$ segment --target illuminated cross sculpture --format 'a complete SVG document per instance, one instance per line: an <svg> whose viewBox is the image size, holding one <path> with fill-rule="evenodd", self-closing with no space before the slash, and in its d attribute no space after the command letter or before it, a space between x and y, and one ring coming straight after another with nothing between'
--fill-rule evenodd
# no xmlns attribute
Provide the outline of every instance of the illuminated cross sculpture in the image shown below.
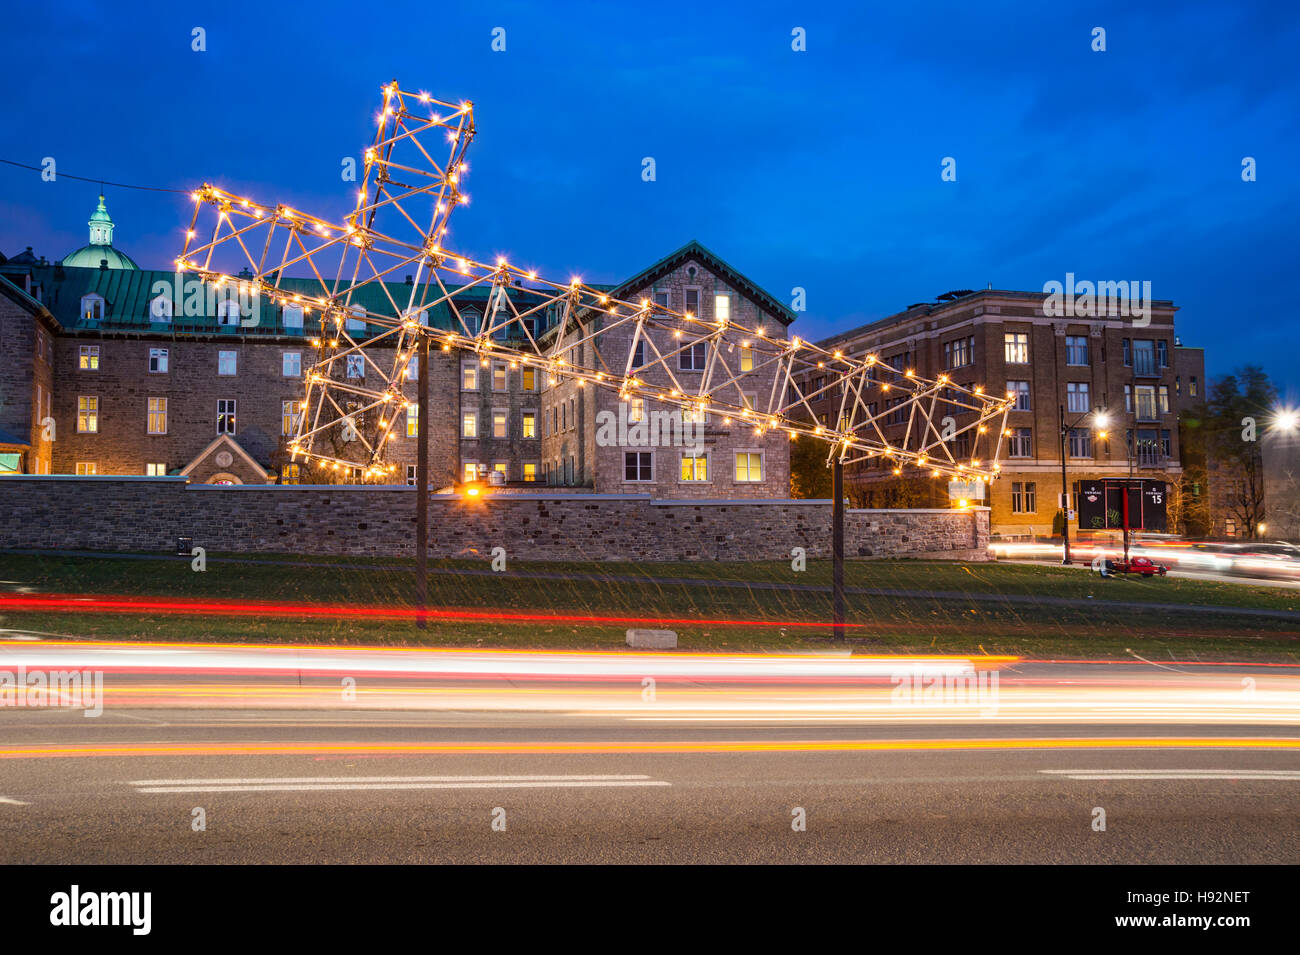
<svg viewBox="0 0 1300 955"><path fill-rule="evenodd" d="M434 345L537 370L551 382L564 379L700 414L735 419L760 435L772 431L823 441L832 460L847 464L878 456L901 471L984 480L994 478L1011 399L956 385L945 376L928 379L868 355L855 358L724 319L708 320L650 302L616 300L576 278L558 284L502 260L486 265L449 249L445 242L452 210L469 199L461 190L468 169L464 157L475 132L471 102L447 103L401 89L395 81L385 86L374 144L365 151L364 174L353 211L338 223L281 205L266 205L207 184L194 193L195 213L177 267L216 284L245 282L274 305L299 307L320 326L316 363L306 373L305 398L290 448L294 457L379 478L395 470L384 452L406 403L402 385L424 335ZM674 357L705 346L704 370L697 385L685 386L672 367ZM809 402L825 395L840 401L836 427L821 426ZM386 310L367 310L352 299L363 288L381 288ZM238 279L213 259L221 251L253 274ZM971 434L972 457L959 459L952 453L953 437ZM290 271L309 277L311 293L282 287ZM772 375L767 395L743 390L760 373ZM450 328L436 328L427 318L437 307L451 315ZM473 299L476 317L486 291L482 322L468 323L462 308ZM797 387L813 370L825 384L808 394ZM347 375L348 361L363 363L364 375ZM212 229L199 241L200 214ZM742 373L736 347L751 357ZM392 281L413 269L409 286Z"/></svg>

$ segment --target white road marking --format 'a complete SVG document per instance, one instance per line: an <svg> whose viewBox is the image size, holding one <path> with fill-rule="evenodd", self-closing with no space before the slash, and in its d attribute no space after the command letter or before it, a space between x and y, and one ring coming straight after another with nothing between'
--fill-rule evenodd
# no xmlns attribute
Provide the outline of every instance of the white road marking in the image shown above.
<svg viewBox="0 0 1300 955"><path fill-rule="evenodd" d="M513 776L422 776L390 777L310 777L146 780L130 782L141 793L206 793L397 790L564 788L669 787L669 782L652 779L644 775L517 775Z"/></svg>
<svg viewBox="0 0 1300 955"><path fill-rule="evenodd" d="M1038 770L1043 774L1060 775L1070 779L1088 781L1121 780L1222 780L1241 779L1267 781L1300 781L1300 770L1230 769L1088 769L1069 770L1059 769L1055 770Z"/></svg>
<svg viewBox="0 0 1300 955"><path fill-rule="evenodd" d="M0 804L9 804L22 806L25 805L29 805L29 803L5 797L0 797Z"/></svg>

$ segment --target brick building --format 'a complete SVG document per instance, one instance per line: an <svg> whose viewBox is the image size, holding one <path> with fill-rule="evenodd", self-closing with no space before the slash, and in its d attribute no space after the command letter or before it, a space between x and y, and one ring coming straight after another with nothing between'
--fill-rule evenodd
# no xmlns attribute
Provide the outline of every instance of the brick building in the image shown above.
<svg viewBox="0 0 1300 955"><path fill-rule="evenodd" d="M944 373L956 384L1017 396L1002 439L1000 477L988 485L953 488L951 494L991 506L993 534L1005 536L1051 535L1061 489L1062 416L1065 422L1065 455L1068 487L1083 479L1132 476L1166 481L1171 495L1177 494L1182 471L1177 417L1184 402L1194 401L1204 377L1201 351L1174 347L1174 305L1168 301L1149 302L1149 312L1140 323L1126 317L1052 317L1045 312L1046 294L990 290L954 292L820 342L823 348L840 350L857 359L872 353L890 364L933 379ZM894 463L873 460L846 473L847 490L858 506L934 506L951 498L947 481L894 474ZM958 435L951 444L956 458L991 457L994 429L983 435ZM824 425L838 414L838 398L827 394L811 404ZM882 393L868 403L869 412L887 414L889 397ZM885 436L901 435L906 424L883 417ZM821 386L812 372L800 384L809 395ZM964 416L954 407L953 417L960 426Z"/></svg>
<svg viewBox="0 0 1300 955"><path fill-rule="evenodd" d="M90 222L90 244L53 264L27 251L0 263L0 349L7 358L0 374L0 472L116 475L184 475L198 483L317 483L360 480L359 476L326 472L291 462L286 448L321 337L320 318L297 306L251 298L242 309L190 275L142 269L113 246L113 224L102 199ZM704 456L685 465L674 448L606 448L598 435L599 412L616 407L618 396L560 381L551 386L538 371L441 349L432 351L428 370L414 365L403 391L411 405L386 448L389 462L400 466L390 480L414 482L417 375L428 375L430 394L430 470L432 486L442 489L491 469L513 484L546 484L596 491L649 491L657 496L788 497L788 449L774 439L761 440L718 422L707 422ZM704 316L729 306L737 320L767 322L782 334L794 315L699 244L691 243L610 291L620 296L651 294L675 308L697 307ZM352 302L375 314L392 314L392 304L411 292L407 283L372 284L355 291ZM473 328L487 307L487 288L456 295L462 315ZM434 327L450 329L453 318L444 305L419 316ZM286 294L315 292L311 280L282 277L279 286ZM530 332L544 336L556 316L539 316ZM346 375L373 373L363 361ZM374 348L379 368L392 359Z"/></svg>

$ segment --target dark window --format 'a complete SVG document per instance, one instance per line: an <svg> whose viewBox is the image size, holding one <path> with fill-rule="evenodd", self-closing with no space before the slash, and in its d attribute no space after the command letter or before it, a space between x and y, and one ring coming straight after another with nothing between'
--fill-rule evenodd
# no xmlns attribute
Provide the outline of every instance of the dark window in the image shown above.
<svg viewBox="0 0 1300 955"><path fill-rule="evenodd" d="M652 481L652 452L625 452L625 481Z"/></svg>

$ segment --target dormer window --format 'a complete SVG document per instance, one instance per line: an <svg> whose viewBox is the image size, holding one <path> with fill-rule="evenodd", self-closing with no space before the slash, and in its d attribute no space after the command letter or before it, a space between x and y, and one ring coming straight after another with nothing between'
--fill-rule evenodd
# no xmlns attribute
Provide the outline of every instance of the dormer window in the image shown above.
<svg viewBox="0 0 1300 955"><path fill-rule="evenodd" d="M100 321L104 316L105 299L96 294L89 294L82 297L81 302L81 317L87 321Z"/></svg>
<svg viewBox="0 0 1300 955"><path fill-rule="evenodd" d="M150 304L150 312L151 320L157 322L170 322L173 317L173 302L171 297L165 293L159 295L153 299Z"/></svg>
<svg viewBox="0 0 1300 955"><path fill-rule="evenodd" d="M219 325L232 326L240 325L240 311L238 302L231 299L225 299L217 303L217 317Z"/></svg>
<svg viewBox="0 0 1300 955"><path fill-rule="evenodd" d="M282 315L284 328L302 329L304 325L304 308L300 305L284 305Z"/></svg>
<svg viewBox="0 0 1300 955"><path fill-rule="evenodd" d="M472 337L476 337L479 333L482 316L479 311L472 309L468 309L461 312L462 319L467 330L467 334Z"/></svg>

